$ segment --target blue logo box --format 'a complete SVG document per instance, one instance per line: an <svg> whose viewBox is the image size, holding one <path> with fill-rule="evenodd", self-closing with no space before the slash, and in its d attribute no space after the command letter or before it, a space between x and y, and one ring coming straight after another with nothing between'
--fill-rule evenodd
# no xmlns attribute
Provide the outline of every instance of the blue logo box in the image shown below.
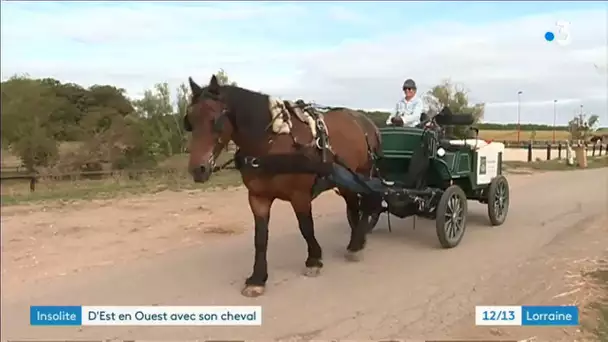
<svg viewBox="0 0 608 342"><path fill-rule="evenodd" d="M82 306L30 306L30 325L35 326L78 326L82 325Z"/></svg>
<svg viewBox="0 0 608 342"><path fill-rule="evenodd" d="M579 325L579 312L578 307L574 306L522 306L522 326L575 326Z"/></svg>

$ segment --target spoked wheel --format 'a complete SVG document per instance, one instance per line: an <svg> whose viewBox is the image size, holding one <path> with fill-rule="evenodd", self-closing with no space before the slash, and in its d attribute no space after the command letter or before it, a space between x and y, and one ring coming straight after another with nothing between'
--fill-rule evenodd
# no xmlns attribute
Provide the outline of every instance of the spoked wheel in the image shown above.
<svg viewBox="0 0 608 342"><path fill-rule="evenodd" d="M502 175L495 177L490 184L488 192L488 213L491 224L494 226L502 225L506 219L509 207L509 185L507 179Z"/></svg>
<svg viewBox="0 0 608 342"><path fill-rule="evenodd" d="M452 185L445 190L441 197L437 206L436 227L436 232L442 248L452 248L458 245L463 237L466 229L467 212L468 210L466 193L457 185Z"/></svg>

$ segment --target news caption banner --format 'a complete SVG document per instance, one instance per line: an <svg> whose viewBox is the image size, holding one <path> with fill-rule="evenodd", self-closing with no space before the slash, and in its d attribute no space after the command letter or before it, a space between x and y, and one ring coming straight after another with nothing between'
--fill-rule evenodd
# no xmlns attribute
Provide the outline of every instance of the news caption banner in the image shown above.
<svg viewBox="0 0 608 342"><path fill-rule="evenodd" d="M30 326L37 326L262 326L262 306L30 306Z"/></svg>
<svg viewBox="0 0 608 342"><path fill-rule="evenodd" d="M577 306L475 306L475 324L478 326L575 326L579 325L579 311Z"/></svg>
<svg viewBox="0 0 608 342"><path fill-rule="evenodd" d="M35 326L262 326L262 306L30 306L30 325ZM575 326L579 325L579 311L577 306L475 306L475 324L479 326Z"/></svg>

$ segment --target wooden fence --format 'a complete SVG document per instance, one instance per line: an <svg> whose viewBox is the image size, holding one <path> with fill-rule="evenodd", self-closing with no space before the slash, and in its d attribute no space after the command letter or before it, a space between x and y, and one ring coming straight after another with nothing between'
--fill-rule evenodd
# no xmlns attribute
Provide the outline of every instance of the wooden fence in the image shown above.
<svg viewBox="0 0 608 342"><path fill-rule="evenodd" d="M166 174L172 171L164 169L135 169L113 170L86 171L62 173L42 173L30 172L20 166L18 167L2 167L0 174L0 181L19 180L28 181L30 186L30 191L35 192L37 183L42 179L62 180L79 179L84 179L97 180L117 176L126 177L130 179L136 179L145 176L150 176ZM235 169L233 161L229 161L220 166L216 166L216 169L232 170Z"/></svg>
<svg viewBox="0 0 608 342"><path fill-rule="evenodd" d="M25 180L29 181L31 193L35 191L37 183L42 179L66 180L73 179L101 179L105 177L119 176L126 176L132 179L141 177L143 175L154 176L152 175L166 174L168 170L159 169L123 170L109 170L87 171L53 174L44 174L28 172L24 167L20 166L7 167L3 166L0 172L0 181L15 180ZM533 162L532 153L532 149L546 149L546 160L551 160L556 158L552 158L553 153L557 153L557 160L565 158L567 145L564 141L557 144L534 142L524 142L516 143L510 142L505 142L505 148L523 148L527 149L527 162ZM588 154L592 156L602 156L608 154L608 145L597 144L587 145ZM234 169L234 164L232 158L222 165L216 166L216 169Z"/></svg>
<svg viewBox="0 0 608 342"><path fill-rule="evenodd" d="M546 160L558 159L562 159L566 157L567 144L564 143L552 144L549 143L543 146L537 144L529 143L524 146L527 150L527 162L533 162L532 153L533 149L546 149ZM592 145L586 145L587 155L593 157L600 156L604 156L608 154L608 145L598 144L594 144ZM552 153L556 150L557 154L557 158L552 158ZM576 148L576 145L572 145L572 148Z"/></svg>

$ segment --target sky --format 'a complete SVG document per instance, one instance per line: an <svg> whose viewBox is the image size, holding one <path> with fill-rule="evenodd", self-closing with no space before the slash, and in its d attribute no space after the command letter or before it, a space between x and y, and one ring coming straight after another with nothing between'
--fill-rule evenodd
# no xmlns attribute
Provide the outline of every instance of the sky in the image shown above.
<svg viewBox="0 0 608 342"><path fill-rule="evenodd" d="M485 122L517 122L519 90L521 122L552 124L556 99L557 124L565 124L583 106L584 112L599 115L602 127L608 124L608 76L607 72L608 28L608 6L606 2L290 2L35 2L1 1L1 69L2 81L16 74L28 74L32 77L51 77L83 85L110 84L126 89L130 97L137 98L156 83L167 82L173 90L191 76L200 84L207 84L212 74L221 68L240 86L286 99L302 99L323 105L372 110L391 110L402 95L401 86L406 78L413 78L418 85L418 92L423 93L446 78L468 90L470 102L486 102ZM569 45L558 44L566 36L557 32L556 21L569 21ZM548 43L544 37L547 31L555 32L556 39Z"/></svg>

